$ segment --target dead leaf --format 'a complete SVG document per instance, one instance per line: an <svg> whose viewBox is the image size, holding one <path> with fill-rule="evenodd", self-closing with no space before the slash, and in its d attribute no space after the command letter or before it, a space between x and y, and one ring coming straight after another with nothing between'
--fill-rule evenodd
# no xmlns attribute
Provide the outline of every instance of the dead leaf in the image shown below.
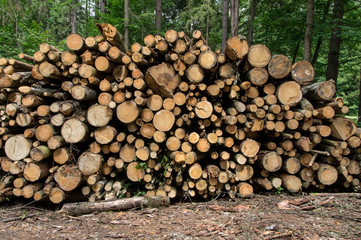
<svg viewBox="0 0 361 240"><path fill-rule="evenodd" d="M240 204L234 207L238 212L246 211L244 210L249 210L251 207L251 205L244 205Z"/></svg>
<svg viewBox="0 0 361 240"><path fill-rule="evenodd" d="M44 216L37 217L37 219L41 221L45 221L44 222L49 220L49 218Z"/></svg>
<svg viewBox="0 0 361 240"><path fill-rule="evenodd" d="M215 211L224 211L225 209L225 207L217 205L207 205L207 209L208 208Z"/></svg>

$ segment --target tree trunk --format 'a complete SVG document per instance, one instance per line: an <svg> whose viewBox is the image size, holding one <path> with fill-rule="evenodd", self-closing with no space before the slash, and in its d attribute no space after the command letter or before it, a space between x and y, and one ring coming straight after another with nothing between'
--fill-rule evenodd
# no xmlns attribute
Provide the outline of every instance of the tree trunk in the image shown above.
<svg viewBox="0 0 361 240"><path fill-rule="evenodd" d="M162 14L162 0L156 0L156 28L158 33L162 32L161 31Z"/></svg>
<svg viewBox="0 0 361 240"><path fill-rule="evenodd" d="M317 41L317 42L314 54L312 60L312 65L315 65L317 62L319 51L320 51L323 40L323 39L322 35L320 35ZM328 0L324 10L321 22L323 22L325 21L329 11L330 3L331 5L331 0Z"/></svg>
<svg viewBox="0 0 361 240"><path fill-rule="evenodd" d="M124 43L126 50L128 50L129 40L129 27L128 29L129 21L129 0L125 0L124 3Z"/></svg>
<svg viewBox="0 0 361 240"><path fill-rule="evenodd" d="M359 94L358 99L359 97L358 102L359 102L358 107L358 118L357 122L360 123L361 121L361 66L360 68L360 73L359 88Z"/></svg>
<svg viewBox="0 0 361 240"><path fill-rule="evenodd" d="M223 0L222 20L222 53L225 49L225 48L228 36L228 28L229 16L228 18L229 12L229 0Z"/></svg>
<svg viewBox="0 0 361 240"><path fill-rule="evenodd" d="M339 64L339 60L341 41L341 31L342 21L344 13L344 1L340 0L334 0L333 20L331 30L331 34L329 51L328 56L328 62L326 76L326 80L328 80L332 79L336 81L336 85L337 85L337 81Z"/></svg>
<svg viewBox="0 0 361 240"><path fill-rule="evenodd" d="M250 7L250 17L248 27L248 42L249 46L251 46L253 42L254 21L255 17L256 8L257 0L251 0Z"/></svg>
<svg viewBox="0 0 361 240"><path fill-rule="evenodd" d="M86 0L85 13L85 36L88 36L88 24L89 8L89 3L88 1L90 0Z"/></svg>
<svg viewBox="0 0 361 240"><path fill-rule="evenodd" d="M71 29L72 29L71 33L76 33L77 19L76 20L77 15L78 5L77 7L78 2L77 0L73 0L72 2L71 19Z"/></svg>
<svg viewBox="0 0 361 240"><path fill-rule="evenodd" d="M238 35L238 31L239 13L239 0L231 0L231 36L236 36Z"/></svg>
<svg viewBox="0 0 361 240"><path fill-rule="evenodd" d="M314 0L308 0L307 3L307 8L306 25L304 43L304 60L310 62L311 62L311 50L312 44L311 46L312 38L313 25L314 11Z"/></svg>
<svg viewBox="0 0 361 240"><path fill-rule="evenodd" d="M106 13L106 0L100 0L100 12L105 15Z"/></svg>

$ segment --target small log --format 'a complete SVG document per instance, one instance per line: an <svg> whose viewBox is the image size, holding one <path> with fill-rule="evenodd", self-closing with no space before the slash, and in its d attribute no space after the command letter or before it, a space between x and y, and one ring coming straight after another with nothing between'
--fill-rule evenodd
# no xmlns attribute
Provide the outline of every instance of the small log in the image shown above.
<svg viewBox="0 0 361 240"><path fill-rule="evenodd" d="M280 177L282 181L282 184L288 191L293 192L298 192L302 187L302 183L300 179L296 176L294 175L284 174L280 174Z"/></svg>
<svg viewBox="0 0 361 240"><path fill-rule="evenodd" d="M99 171L100 168L104 160L102 156L101 155L89 152L85 152L81 154L78 159L77 165L80 172L85 175L91 175Z"/></svg>
<svg viewBox="0 0 361 240"><path fill-rule="evenodd" d="M23 174L27 181L34 182L40 179L47 177L49 174L49 170L50 168L48 163L44 161L42 161L37 163L31 162L26 165L24 169L24 173Z"/></svg>
<svg viewBox="0 0 361 240"><path fill-rule="evenodd" d="M334 184L337 181L338 175L337 169L332 166L328 164L320 164L320 166L317 172L317 177L320 182L321 183L325 185L330 185Z"/></svg>
<svg viewBox="0 0 361 240"><path fill-rule="evenodd" d="M72 34L71 34L67 37L66 42L67 46L69 49L79 53L84 51L86 48L85 41L83 37L78 34L74 33Z"/></svg>
<svg viewBox="0 0 361 240"><path fill-rule="evenodd" d="M123 52L127 52L126 49L122 36L115 27L108 23L100 23L102 24L97 23L96 25L106 41L107 41L112 45L117 47Z"/></svg>
<svg viewBox="0 0 361 240"><path fill-rule="evenodd" d="M302 87L302 92L304 96L305 97L309 100L320 101L329 101L334 97L336 90L336 86L334 82L332 81L325 81L323 82L319 82L309 85Z"/></svg>
<svg viewBox="0 0 361 240"><path fill-rule="evenodd" d="M69 143L75 143L82 142L88 139L89 135L88 133L88 129L87 125L78 119L76 118L71 118L64 123L61 129L61 135L66 142Z"/></svg>
<svg viewBox="0 0 361 240"><path fill-rule="evenodd" d="M126 101L118 105L118 106L116 110L117 118L123 123L130 123L135 121L138 117L140 113L140 110L137 104L133 101Z"/></svg>
<svg viewBox="0 0 361 240"><path fill-rule="evenodd" d="M145 175L145 170L140 167L138 167L139 163L140 162L132 162L128 164L127 169L127 175L128 179L134 182L137 182L143 179Z"/></svg>

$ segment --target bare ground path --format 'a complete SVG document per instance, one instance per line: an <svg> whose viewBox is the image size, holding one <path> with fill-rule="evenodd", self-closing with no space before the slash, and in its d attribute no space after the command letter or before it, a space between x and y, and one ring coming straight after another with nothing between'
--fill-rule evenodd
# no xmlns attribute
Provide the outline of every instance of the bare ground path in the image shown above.
<svg viewBox="0 0 361 240"><path fill-rule="evenodd" d="M176 203L160 209L135 209L124 212L109 212L95 213L76 217L61 215L54 210L38 204L25 205L24 203L1 205L0 210L0 240L11 239L39 240L46 239L67 239L71 240L86 239L234 239L361 239L361 198L357 196L326 196L298 195L276 195L256 195L250 199L224 200L216 200L208 202L196 202Z"/></svg>

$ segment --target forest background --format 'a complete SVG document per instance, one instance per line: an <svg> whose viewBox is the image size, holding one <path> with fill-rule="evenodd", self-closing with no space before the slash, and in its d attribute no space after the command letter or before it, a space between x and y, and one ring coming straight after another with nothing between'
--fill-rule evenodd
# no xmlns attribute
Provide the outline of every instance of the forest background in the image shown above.
<svg viewBox="0 0 361 240"><path fill-rule="evenodd" d="M196 29L201 29L212 50L221 49L227 38L234 35L243 35L247 37L249 44L263 44L269 47L273 54L283 54L287 56L294 62L301 60L308 60L314 65L316 76L314 81L335 80L337 85L337 96L343 98L350 109L349 114L361 127L361 97L360 90L361 60L361 0L277 0L273 1L263 0L0 0L0 57L17 58L18 53L23 52L32 55L43 41L66 50L65 41L68 34L75 32L85 36L93 36L100 34L94 24L98 22L107 22L117 27L123 35L128 47L135 42L143 43L143 38L149 34L164 34L166 30L171 29L178 31L184 30L189 36Z"/></svg>

